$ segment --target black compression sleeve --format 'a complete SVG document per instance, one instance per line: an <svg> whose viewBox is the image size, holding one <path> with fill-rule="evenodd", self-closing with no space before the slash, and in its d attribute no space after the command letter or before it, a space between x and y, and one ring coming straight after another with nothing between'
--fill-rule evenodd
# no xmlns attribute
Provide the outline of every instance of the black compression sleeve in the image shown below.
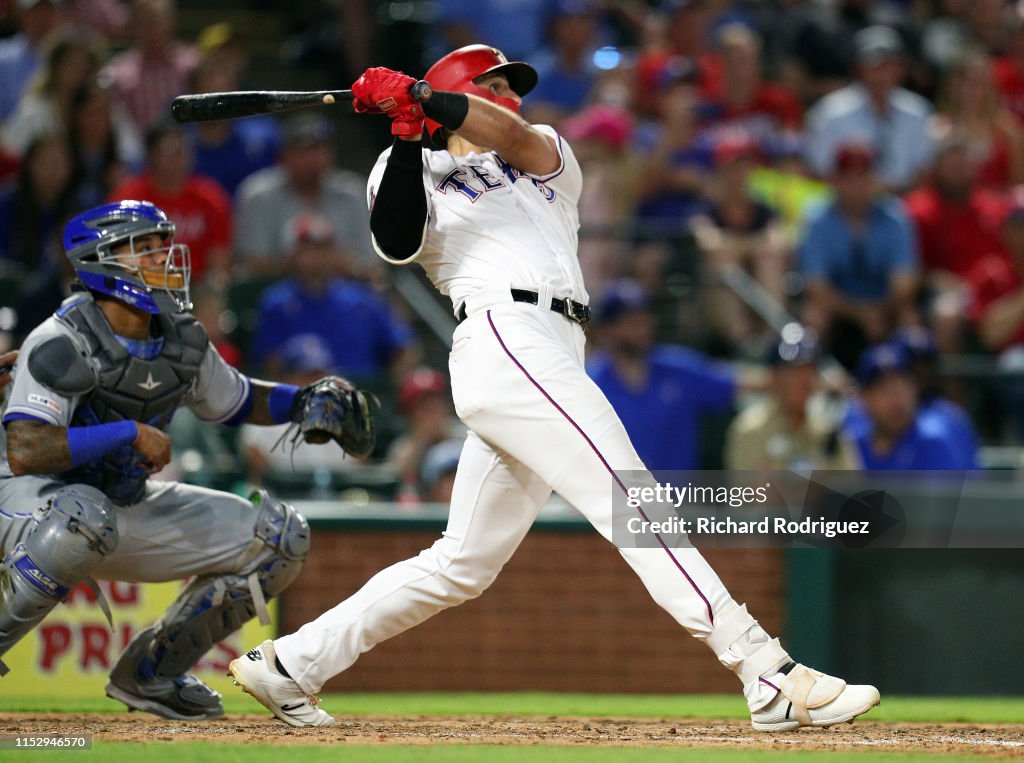
<svg viewBox="0 0 1024 763"><path fill-rule="evenodd" d="M395 260L409 259L420 246L427 217L427 200L422 178L422 141L407 141L396 138L374 201L370 216L370 227L379 248L388 257Z"/></svg>
<svg viewBox="0 0 1024 763"><path fill-rule="evenodd" d="M440 91L435 91L429 100L423 104L424 113L427 117L452 131L458 130L462 125L468 113L469 103L467 95L463 93Z"/></svg>

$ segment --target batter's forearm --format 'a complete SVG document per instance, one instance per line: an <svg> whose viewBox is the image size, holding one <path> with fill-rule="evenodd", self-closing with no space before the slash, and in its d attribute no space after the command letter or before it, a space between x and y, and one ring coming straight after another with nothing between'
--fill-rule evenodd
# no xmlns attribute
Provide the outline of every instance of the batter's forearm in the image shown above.
<svg viewBox="0 0 1024 763"><path fill-rule="evenodd" d="M71 453L68 438L68 429L41 422L26 420L14 420L7 425L7 457L12 473L16 476L32 474L54 474L63 472L71 468Z"/></svg>
<svg viewBox="0 0 1024 763"><path fill-rule="evenodd" d="M455 131L456 135L473 144L496 152L514 167L530 174L543 175L555 172L560 164L560 157L552 139L534 128L515 113L477 96L468 95L469 107L464 123Z"/></svg>

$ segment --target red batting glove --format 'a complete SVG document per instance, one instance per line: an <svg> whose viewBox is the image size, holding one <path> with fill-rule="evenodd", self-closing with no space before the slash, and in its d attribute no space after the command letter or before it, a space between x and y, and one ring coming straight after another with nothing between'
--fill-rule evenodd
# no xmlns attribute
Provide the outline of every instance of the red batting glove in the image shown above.
<svg viewBox="0 0 1024 763"><path fill-rule="evenodd" d="M418 135L422 132L424 118L422 105L411 96L410 89L416 80L402 73L382 67L375 67L365 71L351 87L354 97L354 106L357 113L383 113L392 120L392 134L403 137Z"/></svg>

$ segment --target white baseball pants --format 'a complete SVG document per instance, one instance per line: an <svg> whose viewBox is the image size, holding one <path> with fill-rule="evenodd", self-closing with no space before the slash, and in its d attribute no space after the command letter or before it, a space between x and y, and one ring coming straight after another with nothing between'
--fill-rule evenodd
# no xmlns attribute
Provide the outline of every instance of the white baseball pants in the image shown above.
<svg viewBox="0 0 1024 763"><path fill-rule="evenodd" d="M358 592L293 633L274 641L278 658L305 693L317 693L328 679L351 666L360 654L447 608L479 596L492 582L523 539L553 489L583 514L606 539L612 540L612 490L621 488L612 471L645 469L611 405L584 370L584 336L581 328L558 314L532 305L508 302L474 312L456 329L450 360L453 396L457 413L470 430L456 474L448 524L441 538L415 557L390 566L372 577ZM694 548L619 549L656 601L696 638L706 639L713 630L714 615L736 605L712 568Z"/></svg>

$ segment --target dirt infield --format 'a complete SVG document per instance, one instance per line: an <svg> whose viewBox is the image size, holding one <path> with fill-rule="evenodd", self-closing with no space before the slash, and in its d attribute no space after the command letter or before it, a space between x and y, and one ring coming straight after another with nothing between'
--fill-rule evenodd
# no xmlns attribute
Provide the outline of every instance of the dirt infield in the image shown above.
<svg viewBox="0 0 1024 763"><path fill-rule="evenodd" d="M0 734L93 734L95 740L108 742L213 741L222 743L305 744L419 744L594 745L688 747L717 747L783 750L874 750L982 755L996 759L1024 757L1024 725L886 724L867 722L824 729L807 729L783 734L758 734L747 723L736 721L676 721L647 719L478 717L337 717L338 725L331 729L294 729L261 715L233 715L218 721L199 723L171 722L140 714L66 714L6 713L0 717Z"/></svg>

